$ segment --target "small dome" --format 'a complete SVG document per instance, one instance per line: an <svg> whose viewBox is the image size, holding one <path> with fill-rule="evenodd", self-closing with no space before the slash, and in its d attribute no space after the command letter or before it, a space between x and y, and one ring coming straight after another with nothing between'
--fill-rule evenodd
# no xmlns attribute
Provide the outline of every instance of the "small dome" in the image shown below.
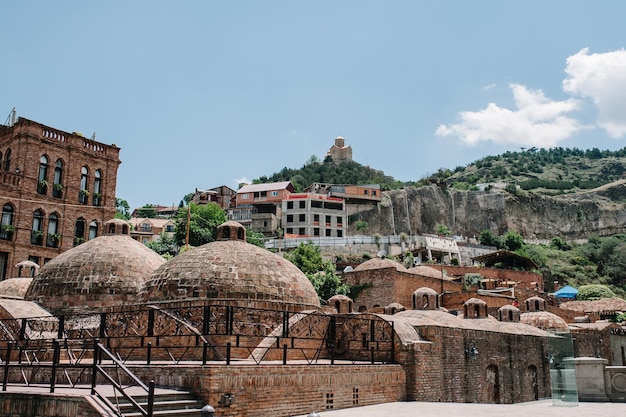
<svg viewBox="0 0 626 417"><path fill-rule="evenodd" d="M542 298L537 296L533 296L525 300L526 312L534 312L545 311L545 300Z"/></svg>
<svg viewBox="0 0 626 417"><path fill-rule="evenodd" d="M386 258L373 258L369 260L360 264L354 268L354 271L360 271L380 269L390 268L394 268L399 271L406 272L407 270L402 264L396 261Z"/></svg>
<svg viewBox="0 0 626 417"><path fill-rule="evenodd" d="M220 240L206 244L179 255L160 267L151 275L142 292L142 300L149 302L157 302L175 300L218 300L230 303L242 302L247 305L262 308L282 308L300 310L319 307L319 299L310 281L295 265L278 255L246 242L239 232L244 227L235 222L227 222L220 226L217 236Z"/></svg>
<svg viewBox="0 0 626 417"><path fill-rule="evenodd" d="M351 313L353 309L353 300L349 297L345 295L339 294L331 297L327 302L328 305L334 307L339 314Z"/></svg>
<svg viewBox="0 0 626 417"><path fill-rule="evenodd" d="M38 275L34 278L24 298L36 302L55 314L88 311L136 302L137 296L147 277L165 261L160 255L133 239L129 235L115 234L97 237L58 255L41 268Z"/></svg>
<svg viewBox="0 0 626 417"><path fill-rule="evenodd" d="M498 308L498 320L505 322L520 322L520 309L512 305L506 305Z"/></svg>
<svg viewBox="0 0 626 417"><path fill-rule="evenodd" d="M439 308L439 300L438 293L434 290L430 288L426 287L422 287L415 291L412 297L414 310L434 310Z"/></svg>
<svg viewBox="0 0 626 417"><path fill-rule="evenodd" d="M555 314L549 312L543 311L535 311L521 314L520 319L521 323L533 326L543 330L569 330L567 323L560 317Z"/></svg>
<svg viewBox="0 0 626 417"><path fill-rule="evenodd" d="M130 227L129 223L121 219L114 218L105 222L104 235L111 235L115 234L122 235L130 235Z"/></svg>
<svg viewBox="0 0 626 417"><path fill-rule="evenodd" d="M11 278L1 281L0 282L0 298L6 298L23 299L25 295L27 290L31 283L34 278Z"/></svg>
<svg viewBox="0 0 626 417"><path fill-rule="evenodd" d="M444 276L442 272L434 268L422 265L417 265L406 270L410 273L426 277L440 279Z"/></svg>
<svg viewBox="0 0 626 417"><path fill-rule="evenodd" d="M464 304L464 318L467 319L488 318L487 309L487 303L481 299L475 298L469 298Z"/></svg>
<svg viewBox="0 0 626 417"><path fill-rule="evenodd" d="M393 315L399 312L405 311L406 309L402 304L394 302L395 303L391 303L385 307L384 308L384 314Z"/></svg>
<svg viewBox="0 0 626 417"><path fill-rule="evenodd" d="M40 268L38 264L34 262L29 260L25 260L18 263L14 266L17 268L17 277L31 277L31 278L37 274Z"/></svg>

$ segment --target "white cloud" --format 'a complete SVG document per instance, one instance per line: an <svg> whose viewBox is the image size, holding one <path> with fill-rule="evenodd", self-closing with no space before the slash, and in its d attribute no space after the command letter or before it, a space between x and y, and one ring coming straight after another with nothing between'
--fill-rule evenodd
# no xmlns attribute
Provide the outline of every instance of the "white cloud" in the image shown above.
<svg viewBox="0 0 626 417"><path fill-rule="evenodd" d="M491 84L485 85L483 88L484 91L488 91L494 89L496 86L497 85L493 83Z"/></svg>
<svg viewBox="0 0 626 417"><path fill-rule="evenodd" d="M585 127L576 120L566 115L579 108L579 101L572 99L557 101L547 99L541 90L529 90L525 86L513 83L510 87L513 93L516 109L512 110L500 107L491 102L485 109L476 112L466 111L459 114L460 120L457 124L440 125L435 132L439 136L455 136L467 144L475 145L481 142L492 142L498 144L514 144L523 146L552 147Z"/></svg>
<svg viewBox="0 0 626 417"><path fill-rule="evenodd" d="M620 138L626 135L626 81L626 51L622 49L608 53L588 54L588 48L584 48L576 54L571 56L567 59L566 72L569 76L563 82L563 90L571 94L592 99L598 110L598 126L606 131L611 137Z"/></svg>

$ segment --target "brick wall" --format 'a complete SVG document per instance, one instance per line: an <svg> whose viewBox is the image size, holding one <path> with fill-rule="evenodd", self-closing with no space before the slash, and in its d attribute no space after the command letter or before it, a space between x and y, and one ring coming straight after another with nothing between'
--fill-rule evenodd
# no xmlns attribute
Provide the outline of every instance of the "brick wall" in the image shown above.
<svg viewBox="0 0 626 417"><path fill-rule="evenodd" d="M71 397L66 395L42 394L19 394L3 392L0 398L0 417L23 417L27 416L48 417L65 417L69 416L92 417L101 417L100 413L90 405L86 398L80 397Z"/></svg>
<svg viewBox="0 0 626 417"><path fill-rule="evenodd" d="M16 228L11 240L0 240L0 252L8 253L7 266L7 277L17 276L17 271L12 267L17 263L31 256L39 257L39 264L73 247L75 223L80 216L86 220L85 232L87 236L90 221L97 221L101 235L104 221L114 218L117 170L119 163L119 148L99 143L75 134L60 131L26 119L21 118L12 128L3 129L0 138L0 151L4 157L8 149L11 149L10 166L5 168L5 158L0 169L0 207L8 203L14 206L13 224ZM81 204L78 200L80 187L81 169L84 165L89 169L87 190L94 192L94 175L97 169L102 172L100 206L93 206L93 195L89 198L87 204ZM34 245L30 243L34 211L40 209L44 214L44 236L43 245ZM59 217L58 233L62 236L58 248L46 247L46 238L49 215L55 212ZM43 195L37 192L40 158L43 154L48 157L47 192ZM61 197L52 197L55 164L57 160L63 161L63 171L61 183L64 187Z"/></svg>
<svg viewBox="0 0 626 417"><path fill-rule="evenodd" d="M270 365L256 366L245 365L219 366L212 365L204 367L170 367L160 368L156 374L148 368L144 367L131 370L145 379L153 378L158 386L188 387L195 395L214 407L217 415L225 417L236 417L253 415L257 417L277 417L307 414L313 411L323 411L405 400L405 373L400 365L300 365L274 366ZM231 394L235 397L231 406L223 406L219 404L223 394Z"/></svg>
<svg viewBox="0 0 626 417"><path fill-rule="evenodd" d="M412 309L412 296L414 291L423 287L431 288L439 293L443 291L450 292L462 292L462 284L430 277L425 277L410 273L399 271L394 268L376 269L344 273L343 277L349 285L357 286L361 285L365 288L355 297L354 302L355 310L364 307L371 310L375 306L384 307L394 302L400 303L408 309Z"/></svg>
<svg viewBox="0 0 626 417"><path fill-rule="evenodd" d="M447 328L420 328L420 334L433 344L415 346L414 350L399 355L408 374L416 377L408 379L407 398L419 401L470 402L493 403L517 403L550 396L549 373L547 365L543 359L546 355L544 338L533 336ZM474 359L465 352L472 341L479 352Z"/></svg>

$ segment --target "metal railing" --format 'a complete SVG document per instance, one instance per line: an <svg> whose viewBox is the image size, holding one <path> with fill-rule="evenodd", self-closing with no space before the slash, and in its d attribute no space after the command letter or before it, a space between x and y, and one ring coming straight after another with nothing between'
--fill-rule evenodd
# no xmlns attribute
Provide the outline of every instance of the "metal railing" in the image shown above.
<svg viewBox="0 0 626 417"><path fill-rule="evenodd" d="M84 346L96 338L123 363L130 361L150 363L156 361L176 364L188 361L206 363L210 361L225 362L245 360L259 364L265 361L287 360L301 360L309 364L322 359L354 362L395 363L393 323L374 315L331 315L315 312L305 313L208 304L173 308L165 306L83 315L0 320L0 364L11 358L11 350L20 352L18 362L35 356L50 355L54 341L61 343L68 358L84 356Z"/></svg>

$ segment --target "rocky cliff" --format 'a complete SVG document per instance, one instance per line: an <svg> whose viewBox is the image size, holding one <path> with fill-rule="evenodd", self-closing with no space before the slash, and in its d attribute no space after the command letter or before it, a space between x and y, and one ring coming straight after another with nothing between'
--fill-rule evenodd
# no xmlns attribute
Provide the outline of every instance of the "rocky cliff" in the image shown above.
<svg viewBox="0 0 626 417"><path fill-rule="evenodd" d="M464 191L442 188L434 185L417 188L409 188L384 192L381 201L373 209L350 216L351 233L358 234L353 225L360 219L369 224L368 234L380 233L381 235L434 233L439 224L447 226L455 235L478 236L482 230L488 229L499 235L513 229L527 239L548 239L558 236L568 239L585 238L593 234L604 236L624 232L626 223L626 181L622 180L590 191L552 196L520 191L515 194L496 189L485 191Z"/></svg>

